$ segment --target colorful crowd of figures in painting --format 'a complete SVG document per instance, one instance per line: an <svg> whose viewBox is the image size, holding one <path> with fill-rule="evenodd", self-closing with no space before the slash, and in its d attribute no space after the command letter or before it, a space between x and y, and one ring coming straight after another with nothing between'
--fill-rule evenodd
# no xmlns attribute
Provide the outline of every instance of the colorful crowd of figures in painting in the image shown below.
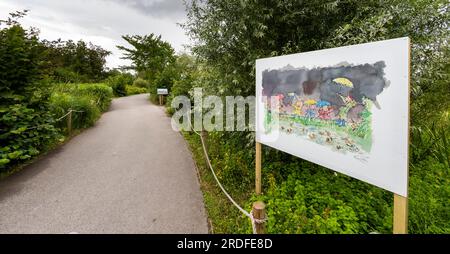
<svg viewBox="0 0 450 254"><path fill-rule="evenodd" d="M335 67L317 68L310 70L304 68L298 69L289 66L276 70L264 70L263 75L263 92L264 104L266 108L265 125L266 132L271 132L273 123L271 115L276 112L279 116L279 129L284 133L302 136L316 143L329 146L334 150L345 153L350 152L355 153L356 158L364 158L370 151L372 142L371 117L372 104L381 109L376 97L387 87L389 82L385 80L383 70L385 66L383 62L378 62L374 64L367 64L354 66L346 65Z"/></svg>

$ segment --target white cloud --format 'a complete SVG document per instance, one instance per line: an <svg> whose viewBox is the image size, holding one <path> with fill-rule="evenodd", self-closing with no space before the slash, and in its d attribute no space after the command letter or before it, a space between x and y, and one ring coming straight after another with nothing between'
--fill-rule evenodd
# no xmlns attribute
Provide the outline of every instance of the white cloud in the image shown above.
<svg viewBox="0 0 450 254"><path fill-rule="evenodd" d="M132 35L136 34L143 35L153 33L161 35L163 39L171 43L177 52L182 51L184 45L190 43L183 30L176 24L184 22L186 18L181 0L161 5L158 1L134 0L126 2L115 0L73 0L69 1L53 0L1 0L0 5L0 19L4 19L9 12L26 9L30 10L29 14L21 22L26 26L31 26L39 28L41 32L40 38L51 40L61 39L84 40L99 45L113 53L107 60L107 67L116 67L129 64L126 60L120 59L122 54L115 45L127 45L121 36L127 34ZM161 8L158 13L158 5Z"/></svg>

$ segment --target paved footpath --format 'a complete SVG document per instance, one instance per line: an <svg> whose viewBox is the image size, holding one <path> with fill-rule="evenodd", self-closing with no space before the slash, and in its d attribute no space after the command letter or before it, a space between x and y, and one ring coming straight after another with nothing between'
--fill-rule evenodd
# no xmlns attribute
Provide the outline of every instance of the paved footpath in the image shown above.
<svg viewBox="0 0 450 254"><path fill-rule="evenodd" d="M38 161L0 182L0 233L194 233L208 233L207 221L194 163L186 144L181 135L171 129L170 120L160 107L150 104L147 99L149 95L137 95L113 100L110 110L101 117L94 127L86 130L61 147L48 154Z"/></svg>

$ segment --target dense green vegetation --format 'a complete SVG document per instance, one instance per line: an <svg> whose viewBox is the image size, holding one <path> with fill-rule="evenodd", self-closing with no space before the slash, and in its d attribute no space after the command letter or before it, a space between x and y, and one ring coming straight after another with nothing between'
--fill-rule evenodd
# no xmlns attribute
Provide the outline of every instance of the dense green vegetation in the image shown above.
<svg viewBox="0 0 450 254"><path fill-rule="evenodd" d="M46 55L44 60L48 63L46 67L49 75L56 81L65 83L70 82L97 82L101 81L108 76L108 72L104 67L106 61L105 57L111 53L102 48L91 43L87 44L86 42L82 41L75 42L71 41L63 41L59 40L55 41L47 41L43 40L43 45L46 51Z"/></svg>
<svg viewBox="0 0 450 254"><path fill-rule="evenodd" d="M191 99L194 87L202 87L205 96L255 95L255 59L400 37L409 36L412 42L410 180L409 203L409 229L411 233L450 233L450 145L450 102L449 11L448 0L367 0L315 1L195 0L188 3L188 20L183 26L193 40L192 55L184 54L176 55L171 45L154 34L143 36L122 36L132 47L118 46L134 64L128 67L134 74L106 69L104 65L108 51L89 43L68 41L41 41L35 29L25 30L17 21L25 12L17 12L0 24L0 173L7 172L45 151L54 144L64 139L66 133L64 120L56 121L70 109L82 112L74 112L74 128L85 128L93 125L103 111L107 110L112 97L148 92L154 102L157 88L168 88L170 93L166 103L169 114L175 110L169 106L174 96L185 95ZM392 194L386 191L268 147L263 147L263 195L258 197L253 195L254 177L254 132L209 132L207 143L210 157L218 176L231 195L249 211L253 201L260 199L267 203L268 233L366 233L375 232L390 233L392 229ZM248 233L252 230L248 219L232 206L217 186L205 163L199 138L196 134L187 132L183 134L190 145L199 169L204 198L213 233Z"/></svg>
<svg viewBox="0 0 450 254"><path fill-rule="evenodd" d="M49 111L49 105L47 101L49 94L47 89L48 85L42 78L41 61L43 55L36 31L26 31L17 23L12 18L7 21L1 23L8 27L0 30L0 141L2 145L0 152L0 171L4 171L5 169L17 164L22 161L27 160L40 153L40 151L49 145L53 139L57 138L57 131L53 124L55 120ZM17 13L18 17L23 14Z"/></svg>
<svg viewBox="0 0 450 254"><path fill-rule="evenodd" d="M124 58L131 60L133 65L126 68L136 72L137 79L134 81L133 86L142 88L146 87L150 93L150 100L156 103L158 97L156 93L158 88L166 88L170 91L176 82L181 82L186 78L183 74L188 73L194 66L191 56L185 54L175 55L174 50L169 43L162 40L160 36L156 36L153 34L146 36L122 36L133 48L127 48L119 45L118 48L124 51ZM136 93L144 89L127 88L132 93Z"/></svg>
<svg viewBox="0 0 450 254"><path fill-rule="evenodd" d="M101 112L106 111L110 105L113 94L112 88L104 84L59 84L54 86L50 99L51 110L55 116L62 116L71 109L75 111L72 115L72 127L78 129L86 128L92 126L99 117ZM56 125L61 128L65 128L67 123L61 121Z"/></svg>
<svg viewBox="0 0 450 254"><path fill-rule="evenodd" d="M412 42L410 183L409 200L409 229L411 233L450 233L450 208L447 204L450 199L450 162L449 73L449 13L447 1L438 0L428 1L419 0L397 1L285 1L193 1L188 7L188 21L183 25L195 42L192 51L197 57L193 68L184 71L184 79L174 82L171 96L192 94L192 87L202 87L207 94L223 96L230 95L254 95L254 77L255 59L260 58L400 37L409 36ZM254 134L250 132L210 132L208 138L209 153L218 175L225 186L240 203L250 209L252 200L261 199L266 202L269 217L268 228L269 233L347 233L392 232L392 194L381 189L267 147L263 148L263 196L253 197L254 161ZM214 232L251 232L248 220L240 215L214 185L204 162L198 138L195 134L185 133L199 165L207 210L211 219Z"/></svg>
<svg viewBox="0 0 450 254"><path fill-rule="evenodd" d="M147 90L147 88L132 86L134 85L127 85L125 91L126 89L126 94L129 95L133 95L138 94L147 93L148 88Z"/></svg>
<svg viewBox="0 0 450 254"><path fill-rule="evenodd" d="M118 97L127 95L126 86L131 85L133 82L133 77L131 74L125 73L121 73L111 76L106 79L106 82L113 90L114 95Z"/></svg>
<svg viewBox="0 0 450 254"><path fill-rule="evenodd" d="M0 176L7 175L23 164L64 140L67 134L66 127L66 120L63 116L71 109L75 111L72 117L74 129L86 128L93 125L103 111L107 110L113 95L112 88L104 84L87 84L65 83L58 84L58 82L81 81L93 82L100 79L106 72L104 68L106 51L92 44L88 49L83 41L76 44L70 42L64 43L60 41L56 44L40 40L38 32L34 29L26 30L16 21L27 12L18 12L12 14L10 18L0 22L0 141L2 145L0 149Z"/></svg>
<svg viewBox="0 0 450 254"><path fill-rule="evenodd" d="M106 57L111 53L91 43L58 40L54 41L41 40L37 29L24 29L18 21L29 11L20 11L11 14L9 18L0 21L0 141L2 145L0 151L0 175L6 175L24 163L53 147L64 140L67 133L66 114L72 109L72 129L82 129L92 126L102 113L108 109L113 96L123 96L147 92L148 84L145 80L137 79L131 74L121 72L117 70L109 70L105 67Z"/></svg>

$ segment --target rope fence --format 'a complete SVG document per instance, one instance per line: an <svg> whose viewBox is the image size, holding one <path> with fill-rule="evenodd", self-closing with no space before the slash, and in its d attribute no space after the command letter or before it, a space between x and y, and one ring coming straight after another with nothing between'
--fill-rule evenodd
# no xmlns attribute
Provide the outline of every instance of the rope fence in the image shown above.
<svg viewBox="0 0 450 254"><path fill-rule="evenodd" d="M219 180L212 165L207 152L206 145L203 135L202 135L195 130L192 125L191 121L190 114L188 114L188 121L190 125L192 131L200 137L205 158L209 168L217 184L225 195L234 206L243 214L251 220L253 234L257 234L257 224L264 224L267 220L267 218L259 219L254 217L254 212L253 208L252 211L248 212L239 205L231 196L225 189Z"/></svg>
<svg viewBox="0 0 450 254"><path fill-rule="evenodd" d="M71 114L72 110L69 110L66 114L55 120L56 122L60 121L70 114Z"/></svg>
<svg viewBox="0 0 450 254"><path fill-rule="evenodd" d="M71 129L71 116L72 112L79 113L84 113L84 111L79 111L71 109L69 109L69 110L66 114L55 120L55 122L58 122L64 119L65 118L70 115L70 123L68 123L68 130L70 126L70 129ZM42 124L40 125L39 125L27 128L26 130L30 130L38 128L47 124ZM72 131L70 130L69 130L69 132Z"/></svg>

